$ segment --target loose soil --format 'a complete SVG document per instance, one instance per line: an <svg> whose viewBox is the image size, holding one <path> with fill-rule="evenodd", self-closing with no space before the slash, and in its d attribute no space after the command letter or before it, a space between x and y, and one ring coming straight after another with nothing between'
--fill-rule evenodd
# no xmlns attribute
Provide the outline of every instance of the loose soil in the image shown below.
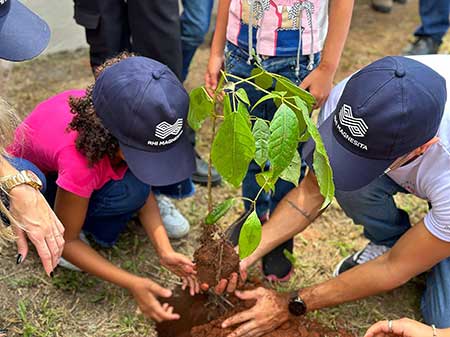
<svg viewBox="0 0 450 337"><path fill-rule="evenodd" d="M239 257L236 253L232 245L227 241L223 239L215 240L211 239L208 241L203 243L200 247L194 254L194 261L196 265L197 275L201 283L206 283L211 287L217 285L220 279L228 279L233 272L239 273Z"/></svg>
<svg viewBox="0 0 450 337"><path fill-rule="evenodd" d="M223 308L206 295L199 295L192 297L185 293L177 292L177 295L168 301L182 317L181 320L173 322L165 322L157 325L158 337L224 337L233 331L233 328L229 329L222 329L221 325L224 320L238 312L248 309L253 306L254 302L243 302L234 297L228 299L236 306L233 309L224 314ZM354 337L355 335L342 329L334 330L327 328L315 321L305 318L294 318L294 317L272 332L264 336L267 337L317 337L321 336L336 337Z"/></svg>

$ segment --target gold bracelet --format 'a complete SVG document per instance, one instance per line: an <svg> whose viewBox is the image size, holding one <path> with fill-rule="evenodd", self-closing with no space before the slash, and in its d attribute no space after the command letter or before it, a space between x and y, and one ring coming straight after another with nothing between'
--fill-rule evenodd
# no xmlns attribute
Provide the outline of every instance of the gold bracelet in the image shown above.
<svg viewBox="0 0 450 337"><path fill-rule="evenodd" d="M430 327L432 327L433 333L433 337L437 337L437 330L434 324Z"/></svg>

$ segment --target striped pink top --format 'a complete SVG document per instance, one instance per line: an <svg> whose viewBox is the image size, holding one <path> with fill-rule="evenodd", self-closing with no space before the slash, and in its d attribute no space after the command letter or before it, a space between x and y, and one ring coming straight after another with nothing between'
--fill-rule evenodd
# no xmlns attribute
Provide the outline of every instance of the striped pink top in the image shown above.
<svg viewBox="0 0 450 337"><path fill-rule="evenodd" d="M302 55L308 55L322 51L328 27L328 0L231 0L227 33L228 41L244 49L249 49L249 45L256 50L257 54L268 56L295 56L300 46ZM299 46L300 39L299 26L302 26L301 45ZM250 23L253 28L249 33ZM254 16L249 16L252 11ZM252 35L251 41L248 37Z"/></svg>

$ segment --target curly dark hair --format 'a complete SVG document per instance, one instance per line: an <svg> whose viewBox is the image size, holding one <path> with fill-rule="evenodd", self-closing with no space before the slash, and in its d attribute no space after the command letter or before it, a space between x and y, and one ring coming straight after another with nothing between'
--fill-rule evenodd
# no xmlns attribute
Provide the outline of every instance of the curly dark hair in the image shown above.
<svg viewBox="0 0 450 337"><path fill-rule="evenodd" d="M76 139L76 147L87 159L90 166L92 166L100 161L104 156L108 156L111 161L115 159L119 148L119 144L117 140L103 125L95 110L92 95L94 84L87 87L85 96L80 98L71 96L69 99L69 104L71 111L75 116L69 125L67 130L73 130L79 133ZM128 52L124 52L113 58L108 60L102 65L97 68L95 72L96 78L106 68L123 60L134 55Z"/></svg>

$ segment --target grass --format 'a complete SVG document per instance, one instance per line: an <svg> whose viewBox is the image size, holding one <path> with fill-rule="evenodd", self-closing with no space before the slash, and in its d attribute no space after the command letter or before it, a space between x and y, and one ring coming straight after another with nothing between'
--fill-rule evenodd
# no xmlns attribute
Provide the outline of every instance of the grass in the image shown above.
<svg viewBox="0 0 450 337"><path fill-rule="evenodd" d="M135 314L136 306L130 295L124 290L85 274L57 269L53 280L46 277L33 250L23 265L15 266L16 254L14 244L0 247L0 327L9 329L9 336L60 336L115 337L154 336L153 323ZM335 202L318 221L296 238L294 259L297 266L295 276L284 289L293 289L314 284L329 279L335 265L347 254L362 248L366 244L361 227L353 225ZM83 88L92 81L87 50L40 57L33 61L19 64L3 76L2 84L8 83L7 87L2 87L2 94L24 117L39 101L66 89ZM369 0L359 0L356 5L352 28L337 76L337 80L342 79L369 62L388 54L399 54L417 23L417 0L412 1L405 6L395 5L393 12L389 15L375 13L369 9ZM316 312L309 315L330 327L343 326L361 335L369 325L379 319L407 317L420 319L419 303L424 284L423 277L414 280L397 290L367 299ZM144 275L156 274L163 278L167 277L167 272L159 268L157 257L141 227L131 222L130 227L114 248L98 250L106 257L124 269ZM198 223L206 213L206 189L198 186L196 196L176 203L193 226L188 238L173 242L174 249L192 256L200 230ZM209 50L205 46L196 54L186 86L189 89L201 84ZM413 222L417 221L427 212L427 203L411 196L399 195L395 197L403 209L407 210ZM226 185L213 189L217 203L240 193ZM200 133L197 147L203 155L209 141L209 135ZM225 220L225 224L232 222L243 209L239 204ZM447 36L441 51L450 52L450 42ZM397 25L401 16L402 24Z"/></svg>

